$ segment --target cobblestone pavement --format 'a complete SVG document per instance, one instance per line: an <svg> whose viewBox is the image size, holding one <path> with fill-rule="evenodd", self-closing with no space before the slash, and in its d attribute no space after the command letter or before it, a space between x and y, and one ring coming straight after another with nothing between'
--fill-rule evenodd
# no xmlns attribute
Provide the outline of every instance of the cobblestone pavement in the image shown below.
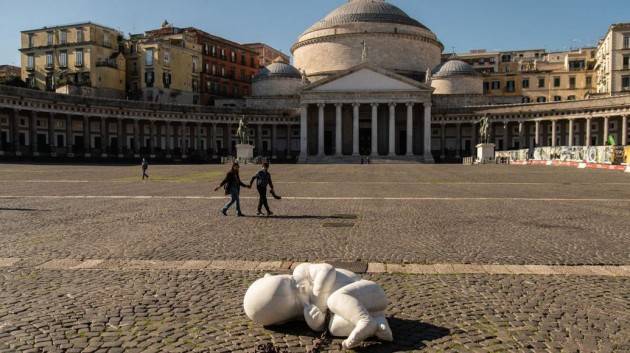
<svg viewBox="0 0 630 353"><path fill-rule="evenodd" d="M153 166L150 171L158 181L144 183L128 179L138 167L33 166L0 165L0 215L3 225L0 231L0 257L14 257L187 260L192 259L290 260L296 261L337 260L410 263L431 263L617 265L630 263L630 176L623 173L543 167L381 166L273 166L278 191L285 196L303 198L272 201L272 207L278 216L272 219L223 217L217 211L225 201L210 190L221 177L223 166ZM18 196L126 196L140 195L175 198L67 199L26 198ZM250 215L255 213L256 202L253 191L245 190L242 208ZM214 196L220 199L183 199L187 196ZM247 166L242 175L253 175L255 167ZM353 197L374 197L370 199L350 199Z"/></svg>
<svg viewBox="0 0 630 353"><path fill-rule="evenodd" d="M251 324L242 312L241 301L248 284L262 274L251 272L154 271L57 271L18 269L0 271L0 352L174 352L251 352L259 344L270 342L291 352L302 352L313 344L314 336L303 323L267 329ZM630 348L629 279L594 277L489 276L476 275L432 276L371 275L366 277L383 285L391 302L388 313L396 339L394 344L369 343L358 352L396 352L401 351L456 352L627 352ZM341 340L335 340L323 351L339 351Z"/></svg>
<svg viewBox="0 0 630 353"><path fill-rule="evenodd" d="M224 166L151 166L152 182L137 182L138 167L13 165L0 165L0 352L253 352L256 345L269 342L293 352L304 352L316 339L303 323L267 329L251 324L243 315L241 304L245 289L262 272L199 269L194 265L217 260L281 261L355 261L387 264L388 273L364 275L384 286L391 303L388 313L397 340L393 345L371 342L357 352L630 352L630 279L626 277L582 275L568 267L558 267L567 275L441 274L443 265L458 273L457 264L498 265L469 268L496 269L504 265L625 265L630 265L630 175L613 172L540 167L384 166L273 166L274 181L285 200L271 202L276 218L225 218L217 213L224 200L210 190L223 175ZM91 263L95 258L106 262L81 270L67 270L76 263ZM243 207L250 215L255 208L255 199L243 199ZM334 340L324 351L339 352L341 340ZM257 168L246 165L242 175L252 175ZM182 267L161 267L160 259ZM604 271L619 272L619 267L602 267ZM545 266L525 266L545 271Z"/></svg>

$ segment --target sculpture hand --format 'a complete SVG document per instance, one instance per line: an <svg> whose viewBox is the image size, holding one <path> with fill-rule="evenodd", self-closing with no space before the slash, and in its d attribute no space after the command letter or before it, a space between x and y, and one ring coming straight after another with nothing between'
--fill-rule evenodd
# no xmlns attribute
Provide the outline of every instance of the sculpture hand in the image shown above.
<svg viewBox="0 0 630 353"><path fill-rule="evenodd" d="M319 332L324 330L326 322L326 316L317 306L310 304L304 306L304 314L305 320L310 328L314 330Z"/></svg>

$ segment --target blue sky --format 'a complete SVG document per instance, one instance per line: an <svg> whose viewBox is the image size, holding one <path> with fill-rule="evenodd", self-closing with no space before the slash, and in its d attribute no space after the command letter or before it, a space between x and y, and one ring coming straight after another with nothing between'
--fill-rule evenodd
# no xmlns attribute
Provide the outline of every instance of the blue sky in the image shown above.
<svg viewBox="0 0 630 353"><path fill-rule="evenodd" d="M165 18L176 26L195 26L214 34L240 42L265 42L288 53L291 45L301 32L347 0L108 0L104 1L82 0L32 0L26 1L0 0L3 10L0 16L0 64L19 64L19 31L50 25L91 21L119 29L126 34L157 28ZM390 1L433 30L449 52L455 50L459 52L482 48L494 50L541 48L552 50L562 50L576 47L594 45L612 23L630 22L630 0L530 0L526 1L504 0L392 0Z"/></svg>

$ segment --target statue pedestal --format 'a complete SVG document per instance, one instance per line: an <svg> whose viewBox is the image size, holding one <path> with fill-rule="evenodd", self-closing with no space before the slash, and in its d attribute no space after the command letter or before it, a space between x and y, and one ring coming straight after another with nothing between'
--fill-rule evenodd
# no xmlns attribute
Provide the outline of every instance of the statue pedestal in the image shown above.
<svg viewBox="0 0 630 353"><path fill-rule="evenodd" d="M477 150L477 154L476 163L479 164L484 164L495 163L495 144L480 144L476 146Z"/></svg>
<svg viewBox="0 0 630 353"><path fill-rule="evenodd" d="M237 156L237 160L240 161L246 162L251 161L254 159L254 146L247 144L237 144L236 147Z"/></svg>

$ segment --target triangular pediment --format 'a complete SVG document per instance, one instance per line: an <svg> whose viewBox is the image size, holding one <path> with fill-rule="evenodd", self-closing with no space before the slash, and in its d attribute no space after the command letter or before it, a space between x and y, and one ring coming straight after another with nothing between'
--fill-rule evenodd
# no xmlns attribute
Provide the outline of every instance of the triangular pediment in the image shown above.
<svg viewBox="0 0 630 353"><path fill-rule="evenodd" d="M367 64L363 64L317 82L305 88L305 91L314 92L361 92L406 91L418 91L431 90L431 88L421 83L406 77L381 68L377 68Z"/></svg>

